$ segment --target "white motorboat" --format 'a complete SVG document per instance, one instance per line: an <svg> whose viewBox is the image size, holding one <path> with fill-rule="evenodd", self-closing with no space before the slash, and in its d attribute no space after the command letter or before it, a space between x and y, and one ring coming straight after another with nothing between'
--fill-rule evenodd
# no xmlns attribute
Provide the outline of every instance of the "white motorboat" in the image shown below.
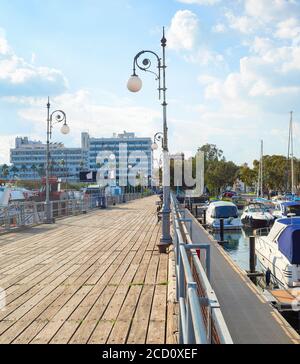
<svg viewBox="0 0 300 364"><path fill-rule="evenodd" d="M267 227L271 226L273 223L275 219L272 215L264 205L259 203L251 203L247 206L246 206L241 217L241 220L244 226L256 229Z"/></svg>
<svg viewBox="0 0 300 364"><path fill-rule="evenodd" d="M283 218L287 217L292 214L294 216L300 216L300 204L299 202L287 201L283 201L275 203L275 207L273 213L274 218L277 219Z"/></svg>
<svg viewBox="0 0 300 364"><path fill-rule="evenodd" d="M229 230L242 229L242 224L239 216L237 207L233 202L220 201L218 202L212 202L208 207L206 213L206 219L207 225L211 228L215 230L219 230L221 225L220 221L223 220L224 222L224 229Z"/></svg>
<svg viewBox="0 0 300 364"><path fill-rule="evenodd" d="M294 218L286 218L276 220L274 225L267 236L263 236L263 229L257 231L256 240L256 252L258 260L265 271L269 269L271 272L271 276L273 281L283 288L300 287L300 220L299 216Z"/></svg>
<svg viewBox="0 0 300 364"><path fill-rule="evenodd" d="M15 202L25 202L32 194L32 192L27 190L23 188L11 187L5 186L1 186L0 189L0 206L8 206L10 203Z"/></svg>

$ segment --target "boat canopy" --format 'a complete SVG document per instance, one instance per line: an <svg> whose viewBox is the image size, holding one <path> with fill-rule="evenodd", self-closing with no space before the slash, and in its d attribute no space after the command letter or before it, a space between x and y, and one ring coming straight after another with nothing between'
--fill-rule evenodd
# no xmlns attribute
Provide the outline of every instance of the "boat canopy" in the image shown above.
<svg viewBox="0 0 300 364"><path fill-rule="evenodd" d="M278 239L278 247L280 251L289 261L292 264L300 265L300 225L296 224L298 225L290 225L285 228L280 235Z"/></svg>
<svg viewBox="0 0 300 364"><path fill-rule="evenodd" d="M224 218L231 218L229 217L237 218L238 216L237 206L216 206L212 215L213 218L221 219Z"/></svg>

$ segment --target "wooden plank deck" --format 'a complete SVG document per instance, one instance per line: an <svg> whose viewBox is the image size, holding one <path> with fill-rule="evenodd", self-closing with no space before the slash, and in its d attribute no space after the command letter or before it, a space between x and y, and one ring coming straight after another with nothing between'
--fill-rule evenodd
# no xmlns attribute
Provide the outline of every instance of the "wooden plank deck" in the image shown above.
<svg viewBox="0 0 300 364"><path fill-rule="evenodd" d="M155 201L158 197L150 197L106 210L98 210L92 213L62 220L51 226L44 225L19 232L0 236L0 287L6 291L6 308L0 311L0 343L158 343L165 343L167 335L169 263L169 255L160 255L156 246L160 238L160 224L157 224Z"/></svg>

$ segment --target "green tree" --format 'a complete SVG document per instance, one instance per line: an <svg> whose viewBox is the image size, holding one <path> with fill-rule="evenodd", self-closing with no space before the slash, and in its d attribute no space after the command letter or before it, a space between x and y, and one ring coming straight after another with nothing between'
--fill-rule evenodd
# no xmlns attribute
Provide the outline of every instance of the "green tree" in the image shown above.
<svg viewBox="0 0 300 364"><path fill-rule="evenodd" d="M45 171L46 173L45 168L45 166L42 162L40 165L39 163L38 169L38 173L40 177L46 176L45 175Z"/></svg>
<svg viewBox="0 0 300 364"><path fill-rule="evenodd" d="M4 164L1 169L2 174L5 179L6 179L9 174L9 166L6 164Z"/></svg>
<svg viewBox="0 0 300 364"><path fill-rule="evenodd" d="M34 175L34 180L35 178L37 173L37 169L38 169L36 165L34 163L31 167L31 169Z"/></svg>
<svg viewBox="0 0 300 364"><path fill-rule="evenodd" d="M20 173L21 172L25 174L27 171L27 166L24 164L23 164L20 169Z"/></svg>
<svg viewBox="0 0 300 364"><path fill-rule="evenodd" d="M209 190L211 194L219 194L220 191L228 186L232 186L238 175L239 167L230 161L226 161L222 150L218 148L215 144L206 144L197 150L204 152L205 158L205 185Z"/></svg>
<svg viewBox="0 0 300 364"><path fill-rule="evenodd" d="M287 157L280 155L267 155L263 157L263 182L264 190L266 191L274 190L285 191L287 187L288 179L288 175L289 171ZM258 173L260 161L255 160L253 164L254 164L254 172Z"/></svg>
<svg viewBox="0 0 300 364"><path fill-rule="evenodd" d="M257 182L258 174L254 169L249 168L249 166L247 165L242 165L244 166L240 167L238 174L238 177L246 186L251 187L255 186L256 182Z"/></svg>
<svg viewBox="0 0 300 364"><path fill-rule="evenodd" d="M83 160L81 160L80 163L80 170L81 172L84 168L85 164Z"/></svg>
<svg viewBox="0 0 300 364"><path fill-rule="evenodd" d="M12 166L11 171L13 174L13 178L15 178L15 177L19 171L19 170L16 166Z"/></svg>
<svg viewBox="0 0 300 364"><path fill-rule="evenodd" d="M199 148L198 151L200 151L204 152L205 156L205 161L211 162L216 161L218 161L222 159L225 159L223 155L223 151L217 148L217 146L213 144L206 144Z"/></svg>

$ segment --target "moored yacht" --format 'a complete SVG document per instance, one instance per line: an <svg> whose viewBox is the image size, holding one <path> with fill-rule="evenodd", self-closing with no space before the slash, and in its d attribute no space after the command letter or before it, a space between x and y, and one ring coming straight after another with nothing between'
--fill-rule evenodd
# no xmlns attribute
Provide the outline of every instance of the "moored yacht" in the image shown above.
<svg viewBox="0 0 300 364"><path fill-rule="evenodd" d="M261 228L268 227L272 225L275 219L272 215L264 205L260 203L251 203L247 206L246 206L241 217L241 220L244 226L256 229Z"/></svg>
<svg viewBox="0 0 300 364"><path fill-rule="evenodd" d="M275 203L275 207L273 213L274 218L277 219L283 218L287 217L292 214L294 216L299 216L300 218L300 204L299 202L285 201L281 201L283 202L279 202Z"/></svg>
<svg viewBox="0 0 300 364"><path fill-rule="evenodd" d="M211 228L215 230L219 230L221 225L220 221L223 220L224 222L224 229L229 230L242 229L242 224L239 216L237 207L233 202L219 201L217 202L213 202L208 206L206 214L206 219L207 225Z"/></svg>
<svg viewBox="0 0 300 364"><path fill-rule="evenodd" d="M263 230L257 231L256 240L256 253L259 261L265 271L269 269L272 275L273 281L283 288L300 287L300 220L299 216L294 218L286 218L277 220L267 236L262 236Z"/></svg>

